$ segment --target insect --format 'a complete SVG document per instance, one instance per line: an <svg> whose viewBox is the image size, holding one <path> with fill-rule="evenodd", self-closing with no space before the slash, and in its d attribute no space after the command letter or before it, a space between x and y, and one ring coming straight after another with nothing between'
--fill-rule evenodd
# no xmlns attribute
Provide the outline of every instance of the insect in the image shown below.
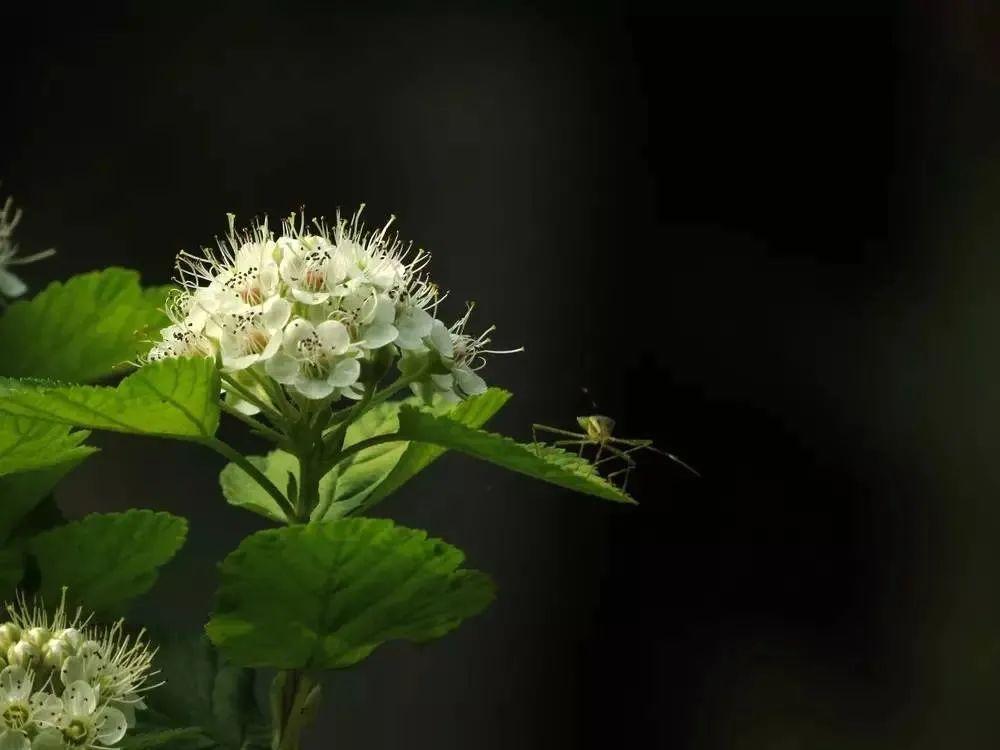
<svg viewBox="0 0 1000 750"><path fill-rule="evenodd" d="M621 477L621 489L625 491L629 476L637 464L632 455L641 450L649 450L664 456L679 464L696 476L701 476L696 470L674 455L654 447L651 439L630 439L614 437L615 420L609 417L598 414L578 417L577 421L583 432L578 432L536 424L532 425L533 441L539 445L538 432L548 433L560 437L550 445L565 448L576 446L581 457L588 446L596 446L596 450L592 463L595 467L616 460L622 461L623 466L607 475L607 480L613 482L617 477Z"/></svg>

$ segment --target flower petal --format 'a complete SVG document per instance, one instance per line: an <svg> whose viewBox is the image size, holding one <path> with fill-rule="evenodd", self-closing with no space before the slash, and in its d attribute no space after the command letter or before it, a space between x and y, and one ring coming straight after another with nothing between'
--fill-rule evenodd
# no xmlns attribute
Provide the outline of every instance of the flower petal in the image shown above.
<svg viewBox="0 0 1000 750"><path fill-rule="evenodd" d="M328 349L335 355L341 355L346 351L350 344L350 336L345 326L338 321L330 320L322 323L316 327L316 333L324 347Z"/></svg>
<svg viewBox="0 0 1000 750"><path fill-rule="evenodd" d="M53 727L49 727L42 730L32 741L30 746L32 750L62 750L65 746L61 731Z"/></svg>
<svg viewBox="0 0 1000 750"><path fill-rule="evenodd" d="M85 680L84 658L80 656L69 656L63 663L60 673L61 680L64 685L68 685L79 680Z"/></svg>
<svg viewBox="0 0 1000 750"><path fill-rule="evenodd" d="M467 397L481 394L487 390L487 384L477 373L466 367L460 367L454 369L453 373L457 389L463 395Z"/></svg>
<svg viewBox="0 0 1000 750"><path fill-rule="evenodd" d="M18 277L6 270L0 268L0 293L8 297L17 297L23 295L27 290L26 284Z"/></svg>
<svg viewBox="0 0 1000 750"><path fill-rule="evenodd" d="M283 384L291 384L295 381L299 371L299 362L295 359L289 356L283 351L279 351L267 360L264 365L266 373L276 381Z"/></svg>
<svg viewBox="0 0 1000 750"><path fill-rule="evenodd" d="M0 750L31 750L31 744L24 733L20 731L10 730L5 730L0 735Z"/></svg>
<svg viewBox="0 0 1000 750"><path fill-rule="evenodd" d="M316 330L310 322L302 318L296 318L291 321L284 330L282 344L284 351L289 354L294 355L298 353L298 345L304 340L316 334Z"/></svg>
<svg viewBox="0 0 1000 750"><path fill-rule="evenodd" d="M30 696L32 687L32 680L23 668L16 666L6 666L0 673L0 688L7 701L27 701Z"/></svg>
<svg viewBox="0 0 1000 750"><path fill-rule="evenodd" d="M454 349L452 339L450 332L442 321L435 319L432 324L430 335L430 342L435 350L443 357L450 358L454 356Z"/></svg>
<svg viewBox="0 0 1000 750"><path fill-rule="evenodd" d="M325 398L333 392L335 387L326 380L318 380L299 376L292 385L295 389L307 398L317 400Z"/></svg>
<svg viewBox="0 0 1000 750"><path fill-rule="evenodd" d="M360 364L356 359L350 358L346 358L337 362L328 376L327 381L332 387L346 387L351 385L356 382L360 374L361 369Z"/></svg>
<svg viewBox="0 0 1000 750"><path fill-rule="evenodd" d="M106 706L97 712L95 719L97 727L96 739L106 745L114 745L125 735L127 728L127 719L121 710L111 706Z"/></svg>
<svg viewBox="0 0 1000 750"><path fill-rule="evenodd" d="M292 310L292 305L285 299L281 297L271 297L263 304L263 323L268 332L273 333L283 328L290 318Z"/></svg>
<svg viewBox="0 0 1000 750"><path fill-rule="evenodd" d="M398 331L395 326L388 323L374 323L363 328L360 332L360 334L366 347L372 349L377 349L395 341L398 335Z"/></svg>
<svg viewBox="0 0 1000 750"><path fill-rule="evenodd" d="M86 681L78 680L66 686L63 698L68 713L72 716L88 716L93 713L97 705L97 698L94 690Z"/></svg>

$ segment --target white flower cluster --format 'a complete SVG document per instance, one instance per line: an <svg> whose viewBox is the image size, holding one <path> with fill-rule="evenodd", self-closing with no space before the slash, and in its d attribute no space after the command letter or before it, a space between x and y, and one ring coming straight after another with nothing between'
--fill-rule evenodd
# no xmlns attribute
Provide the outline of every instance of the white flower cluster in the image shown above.
<svg viewBox="0 0 1000 750"><path fill-rule="evenodd" d="M9 621L0 624L0 689L0 750L69 750L110 748L117 744L135 722L135 710L144 707L140 694L154 686L148 685L154 653L139 636L134 638L124 633L121 621L106 630L95 629L77 613L70 621L62 604L51 619L41 607L28 607L22 600L17 607L8 606Z"/></svg>
<svg viewBox="0 0 1000 750"><path fill-rule="evenodd" d="M13 233L21 219L22 213L20 209L14 209L12 198L8 198L0 211L0 299L17 297L22 295L27 291L27 287L21 279L9 270L10 266L27 264L51 256L55 251L50 249L27 256L18 256L18 247L13 239Z"/></svg>
<svg viewBox="0 0 1000 750"><path fill-rule="evenodd" d="M177 282L184 288L172 298L166 309L171 322L146 357L146 361L185 356L218 356L223 372L266 400L266 389L259 390L265 376L308 400L361 399L367 387L364 365L380 361L384 352L396 358L406 372L427 371L412 387L423 395L440 394L449 401L480 393L487 387L476 371L483 365L483 354L496 353L486 349L492 328L476 338L464 333L471 309L451 327L437 319L437 307L443 296L423 272L430 255L405 244L389 232L392 219L379 229L366 231L360 219L361 209L348 221L338 214L332 227L320 219L307 225L302 214L283 220L281 234L275 238L266 221L240 233L234 229L234 216L229 214L229 233L216 250L206 249L201 254L179 253ZM252 413L256 409L234 397L239 408Z"/></svg>

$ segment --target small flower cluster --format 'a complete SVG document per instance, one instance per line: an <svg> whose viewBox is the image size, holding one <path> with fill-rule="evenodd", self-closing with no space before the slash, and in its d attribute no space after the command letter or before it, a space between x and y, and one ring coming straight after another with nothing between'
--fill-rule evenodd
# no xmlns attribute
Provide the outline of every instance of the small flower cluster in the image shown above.
<svg viewBox="0 0 1000 750"><path fill-rule="evenodd" d="M436 393L451 401L483 392L487 385L476 372L483 364L483 354L496 353L487 349L491 328L476 338L464 333L471 309L451 327L436 318L442 294L423 273L430 255L405 244L389 232L392 219L379 229L366 231L359 209L349 221L338 214L332 227L320 218L307 225L303 214L288 217L276 238L265 221L238 233L230 213L228 234L216 250L206 249L200 254L179 253L177 280L183 288L166 305L170 323L144 360L191 356L217 356L224 374L265 399L264 377L306 400L361 399L370 383L366 382L363 365L383 361L385 353L397 359L401 370L426 373L411 386L424 395ZM231 392L227 397L249 414L257 410Z"/></svg>
<svg viewBox="0 0 1000 750"><path fill-rule="evenodd" d="M42 607L28 605L22 600L15 606L7 605L9 620L0 626L0 750L61 750L114 747L135 723L135 710L143 708L142 693L156 686L147 684L152 674L152 660L154 653L144 641L141 633L135 637L125 634L121 621L104 630L92 627L78 612L70 620L62 603L51 619Z"/></svg>
<svg viewBox="0 0 1000 750"><path fill-rule="evenodd" d="M21 219L22 213L20 209L15 209L13 205L13 199L8 197L0 212L0 299L19 297L27 291L27 287L21 279L9 270L10 266L27 264L51 256L55 251L50 249L27 256L18 256L18 247L13 239L13 233Z"/></svg>

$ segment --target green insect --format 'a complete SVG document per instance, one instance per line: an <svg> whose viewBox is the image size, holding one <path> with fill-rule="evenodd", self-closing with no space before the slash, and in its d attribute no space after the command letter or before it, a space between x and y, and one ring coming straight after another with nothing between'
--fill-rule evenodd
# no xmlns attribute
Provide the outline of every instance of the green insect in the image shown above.
<svg viewBox="0 0 1000 750"><path fill-rule="evenodd" d="M653 446L653 441L648 439L627 439L613 436L616 420L602 415L578 416L577 421L584 432L578 432L537 424L532 425L533 441L539 445L538 432L548 433L560 437L550 445L565 448L576 446L581 457L588 446L596 446L596 451L591 464L598 466L619 459L623 465L618 469L608 474L606 478L611 482L620 477L622 491L626 489L629 476L637 464L632 454L642 450L649 450L664 456L679 464L696 476L701 476L696 470L674 455L661 450Z"/></svg>

